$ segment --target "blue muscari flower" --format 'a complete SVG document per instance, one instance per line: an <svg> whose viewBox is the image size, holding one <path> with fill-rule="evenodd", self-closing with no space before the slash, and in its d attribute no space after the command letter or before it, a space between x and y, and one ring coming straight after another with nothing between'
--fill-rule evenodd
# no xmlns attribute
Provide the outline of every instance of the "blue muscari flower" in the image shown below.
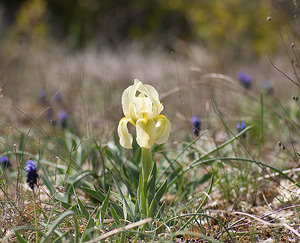
<svg viewBox="0 0 300 243"><path fill-rule="evenodd" d="M251 87L251 80L252 80L250 76L248 75L243 71L239 71L237 75L238 78L241 83L246 89L250 89Z"/></svg>
<svg viewBox="0 0 300 243"><path fill-rule="evenodd" d="M38 173L37 175L36 163L32 160L30 160L26 162L26 165L24 169L26 172L26 181L29 185L29 186L33 191L34 189L34 185L38 184L37 183Z"/></svg>
<svg viewBox="0 0 300 243"><path fill-rule="evenodd" d="M246 129L246 125L245 122L241 121L237 123L236 126L237 133L239 133L243 130ZM246 134L243 134L244 139L246 136Z"/></svg>
<svg viewBox="0 0 300 243"><path fill-rule="evenodd" d="M12 166L11 165L11 164L7 156L2 156L0 159L1 164L4 168Z"/></svg>
<svg viewBox="0 0 300 243"><path fill-rule="evenodd" d="M61 102L62 98L62 95L60 91L58 91L54 94L54 98L56 102Z"/></svg>
<svg viewBox="0 0 300 243"><path fill-rule="evenodd" d="M53 109L50 105L45 112L46 114L47 119L51 120L52 118L53 120Z"/></svg>
<svg viewBox="0 0 300 243"><path fill-rule="evenodd" d="M66 111L63 110L59 112L58 117L58 122L59 126L63 127L64 129L67 125L67 123L68 115Z"/></svg>
<svg viewBox="0 0 300 243"><path fill-rule="evenodd" d="M191 120L192 131L195 136L198 136L200 132L201 127L201 123L200 119L196 116L194 115Z"/></svg>
<svg viewBox="0 0 300 243"><path fill-rule="evenodd" d="M39 100L42 104L46 104L47 103L46 98L46 92L43 90L42 89L39 93L38 98L39 96Z"/></svg>

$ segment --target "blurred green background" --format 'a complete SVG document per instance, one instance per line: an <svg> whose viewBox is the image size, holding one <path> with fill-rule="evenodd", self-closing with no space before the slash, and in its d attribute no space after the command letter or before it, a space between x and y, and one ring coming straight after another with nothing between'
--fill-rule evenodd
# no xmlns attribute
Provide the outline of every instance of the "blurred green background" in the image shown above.
<svg viewBox="0 0 300 243"><path fill-rule="evenodd" d="M10 42L15 39L25 41L39 41L51 38L60 41L65 41L67 45L74 49L85 47L90 41L99 45L107 44L112 46L117 45L121 42L140 41L146 44L158 44L172 50L178 41L200 43L203 47L225 52L229 50L238 56L242 54L251 55L260 55L267 52L274 52L281 43L278 34L287 25L292 26L296 9L293 1L272 0L229 0L225 1L217 0L129 0L125 1L121 0L30 0L23 1L17 0L1 0L0 5L2 22L1 31L1 37L2 41L8 37Z"/></svg>

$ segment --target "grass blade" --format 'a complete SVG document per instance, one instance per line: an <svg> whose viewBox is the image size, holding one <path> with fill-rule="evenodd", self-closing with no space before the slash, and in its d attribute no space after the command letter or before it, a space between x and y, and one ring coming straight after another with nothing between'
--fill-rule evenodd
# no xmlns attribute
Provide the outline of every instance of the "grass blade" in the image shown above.
<svg viewBox="0 0 300 243"><path fill-rule="evenodd" d="M105 199L105 197L103 193L98 190L96 191L84 186L81 186L80 188L91 197L102 203Z"/></svg>
<svg viewBox="0 0 300 243"><path fill-rule="evenodd" d="M110 189L109 189L105 199L102 205L102 207L100 213L100 222L103 224L104 219L107 211L109 200L110 193Z"/></svg>
<svg viewBox="0 0 300 243"><path fill-rule="evenodd" d="M120 194L122 199L124 202L126 209L129 213L133 221L135 221L135 218L133 213L127 202L127 201L124 196L122 192L119 184L116 179L114 175L112 173L112 177L115 184Z"/></svg>
<svg viewBox="0 0 300 243"><path fill-rule="evenodd" d="M114 220L116 226L119 226L120 225L120 221L118 216L113 206L111 204L110 208L111 214Z"/></svg>
<svg viewBox="0 0 300 243"><path fill-rule="evenodd" d="M27 241L16 231L14 232L17 238L20 243L28 243L28 241Z"/></svg>
<svg viewBox="0 0 300 243"><path fill-rule="evenodd" d="M149 215L150 217L154 217L157 206L158 205L161 198L166 190L167 186L167 179L160 187L156 193L150 205L149 210Z"/></svg>
<svg viewBox="0 0 300 243"><path fill-rule="evenodd" d="M42 239L41 242L42 243L46 242L52 233L59 224L66 218L75 214L74 213L73 211L67 211L65 212L58 218L56 220L49 228L49 229Z"/></svg>

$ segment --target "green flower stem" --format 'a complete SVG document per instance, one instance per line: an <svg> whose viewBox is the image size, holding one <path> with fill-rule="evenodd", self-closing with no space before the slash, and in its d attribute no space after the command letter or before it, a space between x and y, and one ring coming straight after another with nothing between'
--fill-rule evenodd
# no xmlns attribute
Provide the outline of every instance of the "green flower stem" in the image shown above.
<svg viewBox="0 0 300 243"><path fill-rule="evenodd" d="M152 168L152 158L151 149L143 148L142 147L142 152L141 156L142 162L142 167L143 179L144 183L147 183L149 178L150 173Z"/></svg>
<svg viewBox="0 0 300 243"><path fill-rule="evenodd" d="M39 241L39 237L38 226L37 215L36 200L36 196L34 190L32 190L33 194L34 213L34 217L36 232L36 243L40 242Z"/></svg>
<svg viewBox="0 0 300 243"><path fill-rule="evenodd" d="M142 214L145 216L147 216L148 212L147 203L146 194L147 196L146 188L147 190L147 183L146 183L142 180L144 179L140 180L139 191L139 199L140 209L142 210Z"/></svg>
<svg viewBox="0 0 300 243"><path fill-rule="evenodd" d="M138 191L139 197L138 195L140 208L142 211L144 216L146 217L148 214L147 189L147 185L150 173L153 165L152 158L151 149L142 148L141 160L142 166L142 171L140 174L139 188Z"/></svg>

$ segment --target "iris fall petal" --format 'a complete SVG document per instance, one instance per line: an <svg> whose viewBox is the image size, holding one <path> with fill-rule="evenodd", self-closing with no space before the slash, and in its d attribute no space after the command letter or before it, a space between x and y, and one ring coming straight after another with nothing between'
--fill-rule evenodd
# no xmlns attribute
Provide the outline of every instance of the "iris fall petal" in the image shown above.
<svg viewBox="0 0 300 243"><path fill-rule="evenodd" d="M137 140L138 145L143 148L148 148L148 149L152 147L154 142L155 142L155 124L154 120L150 119L139 119L136 124Z"/></svg>
<svg viewBox="0 0 300 243"><path fill-rule="evenodd" d="M158 121L156 123L156 134L155 143L160 144L165 143L167 140L170 134L171 128L171 124L169 120L163 115L159 115Z"/></svg>
<svg viewBox="0 0 300 243"><path fill-rule="evenodd" d="M127 125L130 120L127 118L122 118L119 123L118 128L119 141L121 145L122 146L127 149L131 149L132 148L132 144L133 138L131 134L130 134L128 130Z"/></svg>

